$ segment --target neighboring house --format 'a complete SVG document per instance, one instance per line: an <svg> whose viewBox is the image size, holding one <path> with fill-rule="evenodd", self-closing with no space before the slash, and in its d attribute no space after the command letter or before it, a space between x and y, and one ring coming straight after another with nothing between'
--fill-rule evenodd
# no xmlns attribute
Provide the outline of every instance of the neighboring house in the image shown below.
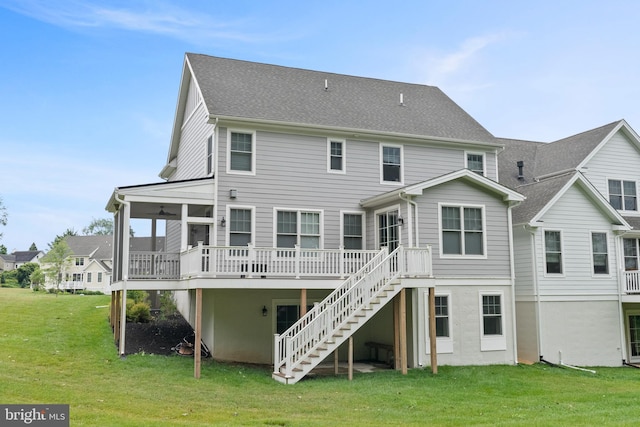
<svg viewBox="0 0 640 427"><path fill-rule="evenodd" d="M353 344L355 359L368 359L376 345L393 346L394 357L412 368L430 364L430 327L435 331L438 361L445 364L511 364L517 361L515 329L514 282L511 212L525 197L497 182L500 142L436 87L357 77L192 54L186 54L167 161L160 175L167 182L117 187L105 208L114 214L113 318L124 318L120 306L126 302L126 289L175 290L176 303L217 359L274 365L274 379L294 383L337 349L340 358L347 358L347 339ZM166 250L158 251L150 245L143 251L130 249L129 226L132 218L149 220L153 237L166 235ZM125 327L114 321L114 333L124 353Z"/></svg>
<svg viewBox="0 0 640 427"><path fill-rule="evenodd" d="M623 361L640 364L640 279L638 271L640 260L640 212L638 208L638 188L640 184L640 139L625 121L621 120L571 137L550 143L502 139L506 149L500 155L500 182L525 195L528 199L513 210L515 257L518 356L523 360L582 365L619 366Z"/></svg>
<svg viewBox="0 0 640 427"><path fill-rule="evenodd" d="M39 264L41 259L44 255L43 251L36 250L34 251L15 251L11 254L0 254L0 271L9 271L14 270L19 268L23 265L27 263L35 263Z"/></svg>
<svg viewBox="0 0 640 427"><path fill-rule="evenodd" d="M59 286L61 290L70 291L80 291L85 290L102 292L107 294L111 292L110 286L111 282L112 248L113 237L109 235L98 235L96 236L68 236L64 238L72 253L67 262L65 271ZM50 277L46 277L46 288L54 287L55 280ZM47 268L46 263L42 268Z"/></svg>

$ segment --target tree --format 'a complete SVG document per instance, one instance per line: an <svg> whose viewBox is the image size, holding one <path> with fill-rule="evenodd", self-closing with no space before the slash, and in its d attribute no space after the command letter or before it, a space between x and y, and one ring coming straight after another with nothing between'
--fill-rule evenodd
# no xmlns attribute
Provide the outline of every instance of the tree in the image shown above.
<svg viewBox="0 0 640 427"><path fill-rule="evenodd" d="M31 284L32 290L36 291L41 289L45 282L45 276L43 271L38 267L38 268L33 271L30 277Z"/></svg>
<svg viewBox="0 0 640 427"><path fill-rule="evenodd" d="M54 239L53 242L49 243L49 250L51 251L55 245L69 236L77 236L77 232L73 229L69 228L61 235L57 235Z"/></svg>
<svg viewBox="0 0 640 427"><path fill-rule="evenodd" d="M0 245L0 254L7 254L7 250L6 246L2 245Z"/></svg>
<svg viewBox="0 0 640 427"><path fill-rule="evenodd" d="M36 244L34 243L36 242L32 243L29 249L29 251L36 251L38 250Z"/></svg>
<svg viewBox="0 0 640 427"><path fill-rule="evenodd" d="M44 271L46 275L54 282L56 292L59 291L59 287L66 270L71 265L71 257L73 256L73 252L69 247L65 239L61 238L53 243L49 252L41 259L41 263L45 266Z"/></svg>
<svg viewBox="0 0 640 427"><path fill-rule="evenodd" d="M0 225L5 226L6 226L8 218L8 213L7 215L6 207L4 206L2 198L0 196ZM1 232L0 235L0 239L1 239L3 235Z"/></svg>
<svg viewBox="0 0 640 427"><path fill-rule="evenodd" d="M37 263L33 263L29 262L31 263L26 263L20 266L17 270L16 276L18 283L21 288L26 288L31 284L30 277L35 270L39 268L39 266Z"/></svg>
<svg viewBox="0 0 640 427"><path fill-rule="evenodd" d="M84 235L113 235L113 219L105 219L107 218L99 219L94 218L89 225L82 230Z"/></svg>

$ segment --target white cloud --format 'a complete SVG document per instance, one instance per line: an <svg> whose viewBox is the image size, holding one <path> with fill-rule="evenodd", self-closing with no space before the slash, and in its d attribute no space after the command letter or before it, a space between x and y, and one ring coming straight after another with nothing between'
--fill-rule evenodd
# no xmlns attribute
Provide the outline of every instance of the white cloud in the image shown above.
<svg viewBox="0 0 640 427"><path fill-rule="evenodd" d="M216 41L238 41L252 43L279 40L283 40L283 35L274 33L265 34L247 31L247 28L255 28L255 22L245 19L238 20L218 19L205 13L198 13L174 6L162 1L144 2L124 2L122 7L116 7L111 3L102 5L97 2L80 1L30 0L10 0L0 6L35 19L57 26L74 29L99 28L132 31L162 35L202 45Z"/></svg>

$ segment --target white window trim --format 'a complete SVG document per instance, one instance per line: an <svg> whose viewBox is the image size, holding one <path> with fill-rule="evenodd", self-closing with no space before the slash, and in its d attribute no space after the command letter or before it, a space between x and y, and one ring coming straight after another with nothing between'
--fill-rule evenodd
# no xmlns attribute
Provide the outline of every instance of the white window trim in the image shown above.
<svg viewBox="0 0 640 427"><path fill-rule="evenodd" d="M439 254L440 258L445 259L487 259L488 255L487 238L487 226L485 205L450 203L439 202L437 216L438 224ZM465 253L459 254L444 254L443 249L442 211L442 206L446 207L471 208L481 209L483 227L482 231L483 235L483 255L466 255ZM464 253L464 228L461 229L462 235L462 248ZM464 214L461 217L461 226L464 226Z"/></svg>
<svg viewBox="0 0 640 427"><path fill-rule="evenodd" d="M606 177L606 194L607 200L610 204L610 199L611 195L609 191L609 181L619 181L622 186L623 195L622 204L622 209L618 209L617 211L626 215L633 216L640 216L640 198L638 193L639 191L638 187L639 183L636 179L632 178ZM635 183L636 193L636 204L637 210L628 210L624 209L624 188L623 181L633 182Z"/></svg>
<svg viewBox="0 0 640 427"><path fill-rule="evenodd" d="M436 337L436 350L437 354L442 354L453 353L453 339L452 316L453 308L451 293L449 292L439 292L435 293L435 297L447 297L448 301L449 334L449 337ZM426 341L425 346L426 350L426 354L430 354L430 339L429 316L429 297L428 292L424 292L424 300L426 317L425 321L426 329Z"/></svg>
<svg viewBox="0 0 640 427"><path fill-rule="evenodd" d="M340 237L340 246L343 247L344 245L344 215L346 214L361 215L362 225L362 246L363 250L366 249L366 211L344 210L339 211L340 219L339 217Z"/></svg>
<svg viewBox="0 0 640 427"><path fill-rule="evenodd" d="M227 129L226 154L226 170L227 174L246 175L256 176L256 161L257 155L256 146L257 148L256 139L256 131L254 130L241 129L233 128ZM251 171L239 171L231 169L231 133L235 133L252 134L252 148Z"/></svg>
<svg viewBox="0 0 640 427"><path fill-rule="evenodd" d="M256 221L255 214L255 206L245 205L226 205L226 222L227 224L225 228L225 245L230 246L230 212L232 209L251 210L251 234L252 240L250 243L255 245L256 231L255 226Z"/></svg>
<svg viewBox="0 0 640 427"><path fill-rule="evenodd" d="M543 271L544 277L565 277L565 273L566 269L565 260L564 239L563 230L559 229L552 228L548 229L543 229L541 237L542 238L542 242L541 246L542 250L542 262L544 270ZM546 233L547 231L560 233L561 256L560 261L561 263L562 273L547 273L546 247ZM590 261L590 265L593 263ZM591 244L591 241L588 242Z"/></svg>
<svg viewBox="0 0 640 427"><path fill-rule="evenodd" d="M504 298L504 293L501 291L479 291L478 302L479 300L479 327L481 351L503 351L507 349L505 320L506 314L506 302ZM483 300L483 296L500 296L501 310L501 325L502 335L484 335L484 328Z"/></svg>
<svg viewBox="0 0 640 427"><path fill-rule="evenodd" d="M300 213L302 212L315 213L319 213L319 250L324 249L324 210L318 209L312 209L289 207L273 207L273 223L272 227L273 233L272 239L274 248L277 248L277 215L279 211L297 212L297 245L300 245L300 226L301 228Z"/></svg>
<svg viewBox="0 0 640 427"><path fill-rule="evenodd" d="M591 273L592 277L597 278L612 278L612 272L611 253L610 249L611 247L609 239L609 232L606 230L590 230L588 234L589 243L590 247L590 255ZM595 270L594 260L593 245L592 237L594 233L601 234L605 234L606 238L607 252L607 260L608 272L603 274L596 274L594 270Z"/></svg>
<svg viewBox="0 0 640 427"><path fill-rule="evenodd" d="M405 168L404 155L404 146L399 144L383 143L379 143L379 164L380 184L387 185L394 185L398 186L400 185L404 185L404 172ZM383 156L383 147L392 147L400 149L400 182L390 181L384 181Z"/></svg>
<svg viewBox="0 0 640 427"><path fill-rule="evenodd" d="M337 174L346 174L346 140L338 138L327 138L327 172ZM338 170L331 168L331 142L338 142L342 143L342 169Z"/></svg>
<svg viewBox="0 0 640 427"><path fill-rule="evenodd" d="M484 152L472 151L465 151L464 155L464 159L465 167L466 168L470 170L468 164L468 155L478 155L482 157L483 166L482 175L482 176L486 176L486 167L487 169L486 160L486 156Z"/></svg>

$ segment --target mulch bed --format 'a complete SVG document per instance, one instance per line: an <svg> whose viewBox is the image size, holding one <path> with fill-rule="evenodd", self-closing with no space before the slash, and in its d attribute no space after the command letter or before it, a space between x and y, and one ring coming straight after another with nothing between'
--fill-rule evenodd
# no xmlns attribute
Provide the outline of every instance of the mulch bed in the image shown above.
<svg viewBox="0 0 640 427"><path fill-rule="evenodd" d="M188 337L193 334L193 329L185 319L179 313L163 318L154 317L149 323L136 323L128 322L126 326L125 349L125 354L145 353L147 354L166 355L177 354L171 349L182 342L183 338Z"/></svg>

